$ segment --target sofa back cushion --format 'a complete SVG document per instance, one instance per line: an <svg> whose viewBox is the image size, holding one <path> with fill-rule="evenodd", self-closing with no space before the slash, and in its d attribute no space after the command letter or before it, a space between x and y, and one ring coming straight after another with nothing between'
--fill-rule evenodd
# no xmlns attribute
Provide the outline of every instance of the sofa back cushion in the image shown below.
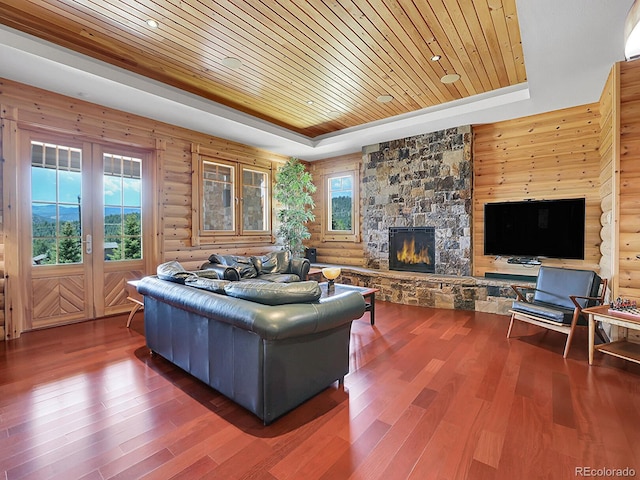
<svg viewBox="0 0 640 480"><path fill-rule="evenodd" d="M279 251L271 252L263 256L255 256L251 258L258 274L273 274L288 273L291 256L291 252L288 250Z"/></svg>
<svg viewBox="0 0 640 480"><path fill-rule="evenodd" d="M268 305L279 305L297 303L307 303L317 301L321 295L321 290L316 281L309 281L289 283L278 283L248 280L240 282L231 282L224 287L226 294L230 296Z"/></svg>
<svg viewBox="0 0 640 480"><path fill-rule="evenodd" d="M570 309L576 308L569 297L570 295L583 296L597 296L601 281L599 276L594 271L568 269L553 267L540 267L536 284L536 290L534 296L534 302L541 302L547 304L551 304ZM585 300L579 299L582 308L592 304Z"/></svg>

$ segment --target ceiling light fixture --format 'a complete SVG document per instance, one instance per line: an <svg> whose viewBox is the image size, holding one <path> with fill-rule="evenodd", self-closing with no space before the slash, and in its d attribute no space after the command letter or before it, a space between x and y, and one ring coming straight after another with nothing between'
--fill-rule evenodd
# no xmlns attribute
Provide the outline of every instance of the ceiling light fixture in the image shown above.
<svg viewBox="0 0 640 480"><path fill-rule="evenodd" d="M625 50L625 59L630 60L640 56L640 0L635 0L626 17L624 28Z"/></svg>
<svg viewBox="0 0 640 480"><path fill-rule="evenodd" d="M146 22L147 26L153 29L155 29L159 27L159 23L156 20L152 19L147 19Z"/></svg>
<svg viewBox="0 0 640 480"><path fill-rule="evenodd" d="M221 64L229 68L236 69L242 67L242 61L234 57L226 57L222 59Z"/></svg>
<svg viewBox="0 0 640 480"><path fill-rule="evenodd" d="M441 55L433 55L431 58L431 60L435 62L440 60L441 59Z"/></svg>
<svg viewBox="0 0 640 480"><path fill-rule="evenodd" d="M314 101L313 100L309 100L305 102L307 103L306 104L310 106L314 104Z"/></svg>
<svg viewBox="0 0 640 480"><path fill-rule="evenodd" d="M460 79L460 75L455 73L451 74L447 74L442 77L440 79L442 83L446 84L450 84L455 82L459 80Z"/></svg>
<svg viewBox="0 0 640 480"><path fill-rule="evenodd" d="M386 103L391 102L394 98L392 95L388 94L384 94L377 97L377 101L380 103Z"/></svg>

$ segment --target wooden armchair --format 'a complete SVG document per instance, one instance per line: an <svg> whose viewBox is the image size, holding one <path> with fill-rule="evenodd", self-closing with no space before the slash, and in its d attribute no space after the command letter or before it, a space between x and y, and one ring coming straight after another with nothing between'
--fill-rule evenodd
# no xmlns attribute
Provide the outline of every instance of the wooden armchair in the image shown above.
<svg viewBox="0 0 640 480"><path fill-rule="evenodd" d="M535 287L516 285L511 286L518 298L512 304L510 323L506 338L510 337L514 321L519 320L568 335L563 356L567 357L576 325L588 325L588 319L581 313L584 308L603 304L608 283L607 279L601 279L595 272L584 270L578 270L550 267L540 267ZM531 298L527 299L527 293L532 293Z"/></svg>

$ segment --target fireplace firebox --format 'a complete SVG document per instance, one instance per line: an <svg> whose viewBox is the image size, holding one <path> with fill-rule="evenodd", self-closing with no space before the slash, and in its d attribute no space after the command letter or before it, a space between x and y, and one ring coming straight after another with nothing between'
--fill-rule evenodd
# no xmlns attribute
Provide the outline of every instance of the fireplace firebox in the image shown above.
<svg viewBox="0 0 640 480"><path fill-rule="evenodd" d="M435 273L435 228L431 227L391 227L389 230L389 270L395 270L425 273Z"/></svg>

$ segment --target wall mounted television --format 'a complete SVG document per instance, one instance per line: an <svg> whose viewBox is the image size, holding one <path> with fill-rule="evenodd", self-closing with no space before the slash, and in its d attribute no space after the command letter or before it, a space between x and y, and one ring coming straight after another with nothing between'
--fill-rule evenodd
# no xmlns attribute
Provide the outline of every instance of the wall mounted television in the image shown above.
<svg viewBox="0 0 640 480"><path fill-rule="evenodd" d="M585 198L538 200L490 203L484 204L484 255L490 255L535 258L540 257L570 259L584 259L585 249Z"/></svg>

